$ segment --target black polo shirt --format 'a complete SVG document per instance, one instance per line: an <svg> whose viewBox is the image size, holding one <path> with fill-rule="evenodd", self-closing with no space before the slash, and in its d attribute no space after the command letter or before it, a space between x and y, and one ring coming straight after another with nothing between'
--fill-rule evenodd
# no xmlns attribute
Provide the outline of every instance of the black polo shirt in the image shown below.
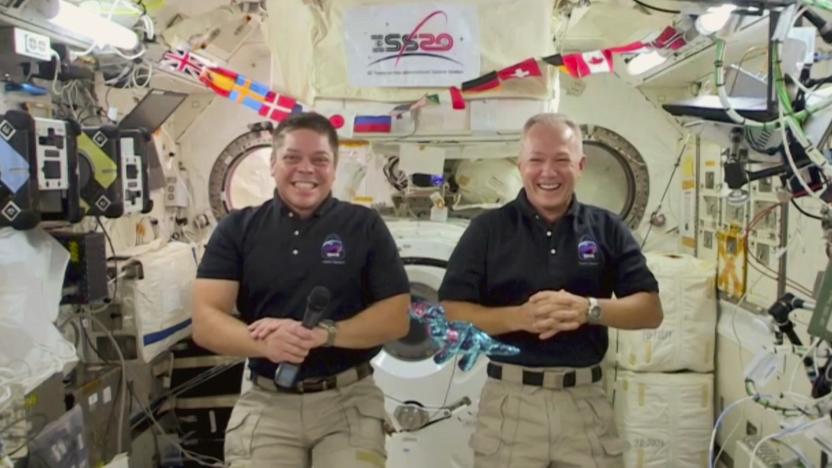
<svg viewBox="0 0 832 468"><path fill-rule="evenodd" d="M240 285L236 306L246 324L265 317L302 319L310 291L316 286L325 286L332 294L327 317L337 321L352 317L379 300L409 292L409 283L394 241L381 217L372 209L328 198L310 218L302 220L276 196L259 207L251 207L233 212L221 220L211 237L198 270L197 277L238 281ZM379 351L380 347L363 350L336 348L319 348L312 350L300 367L299 379L332 375L369 360ZM264 358L250 359L252 370L258 374L273 378L277 365Z"/></svg>
<svg viewBox="0 0 832 468"><path fill-rule="evenodd" d="M440 300L473 302L488 307L520 306L538 291L563 289L575 295L600 298L623 297L639 292L658 292L658 284L647 266L638 244L618 216L606 210L573 200L565 215L550 226L536 211L528 201L524 190L515 200L498 209L484 213L472 220L452 254L439 294ZM542 342L537 335L526 332L513 332L499 336L498 340L521 347L521 354L513 356L489 356L494 361L537 367L546 366L586 367L599 363L607 351L608 343L607 330L605 326L584 324L578 330L562 332Z"/></svg>

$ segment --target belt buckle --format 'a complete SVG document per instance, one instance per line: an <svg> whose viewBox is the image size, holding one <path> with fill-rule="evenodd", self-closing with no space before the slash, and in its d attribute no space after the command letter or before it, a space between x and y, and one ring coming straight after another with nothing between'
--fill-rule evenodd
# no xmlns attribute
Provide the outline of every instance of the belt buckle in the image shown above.
<svg viewBox="0 0 832 468"><path fill-rule="evenodd" d="M296 387L300 393L314 392L323 391L336 387L336 384L330 384L329 379L325 377L320 378L303 380L297 383Z"/></svg>

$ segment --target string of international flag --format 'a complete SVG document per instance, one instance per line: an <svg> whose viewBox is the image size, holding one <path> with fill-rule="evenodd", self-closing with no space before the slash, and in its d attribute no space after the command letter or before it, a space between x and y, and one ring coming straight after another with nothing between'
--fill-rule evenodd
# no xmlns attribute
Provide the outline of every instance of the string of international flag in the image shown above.
<svg viewBox="0 0 832 468"><path fill-rule="evenodd" d="M633 54L648 48L679 48L685 42L672 27L668 27L651 42L635 42L621 46L586 52L566 54L555 54L538 59L530 58L499 70L492 71L481 76L449 88L445 92L426 94L416 101L399 105L393 108L389 114L379 115L356 115L350 123L344 115L334 114L328 118L338 130L352 124L352 133L391 133L394 119L399 119L405 114L430 105L449 105L456 110L465 110L466 98L475 94L498 89L504 82L521 79L538 79L543 77L541 62L555 67L577 79L600 73L613 72L613 56L620 54ZM163 69L203 85L218 95L245 106L273 121L280 122L293 113L312 110L309 106L290 96L274 91L264 84L250 79L241 74L219 66L202 57L182 49L173 49L164 53L159 65Z"/></svg>

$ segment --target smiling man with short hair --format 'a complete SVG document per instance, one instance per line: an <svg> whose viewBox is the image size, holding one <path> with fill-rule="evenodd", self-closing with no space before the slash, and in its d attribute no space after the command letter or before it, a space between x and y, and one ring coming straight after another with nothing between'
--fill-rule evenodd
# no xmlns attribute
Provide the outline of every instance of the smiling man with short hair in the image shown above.
<svg viewBox="0 0 832 468"><path fill-rule="evenodd" d="M487 369L489 377L481 395L477 427L470 443L475 455L475 468L622 467L623 442L617 435L610 404L601 385L602 372L599 365L608 348L607 327L626 329L655 328L663 321L657 285L634 238L619 217L603 209L578 202L574 189L586 164L580 127L562 114L538 114L525 123L518 166L525 186L512 203L474 218L451 256L439 294L449 320L468 321L505 343L520 347L519 355L491 357Z"/></svg>
<svg viewBox="0 0 832 468"><path fill-rule="evenodd" d="M226 429L225 460L230 467L316 468L384 468L385 458L383 424L385 417L383 394L373 381L370 361L383 344L406 335L409 325L409 283L393 239L381 217L374 210L336 200L331 195L338 150L338 137L327 118L312 113L292 115L275 129L271 171L277 186L274 198L261 205L233 212L221 220L207 245L194 286L194 339L198 344L218 353L250 358L253 388L239 397ZM311 331L300 325L311 289L323 285L332 292L325 323ZM275 371L280 362L299 365L297 383L289 388L275 384ZM231 316L235 303L243 322Z"/></svg>

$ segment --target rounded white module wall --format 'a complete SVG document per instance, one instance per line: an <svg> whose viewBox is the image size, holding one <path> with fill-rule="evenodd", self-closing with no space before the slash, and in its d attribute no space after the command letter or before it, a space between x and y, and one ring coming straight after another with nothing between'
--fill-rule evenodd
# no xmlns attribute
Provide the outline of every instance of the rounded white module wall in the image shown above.
<svg viewBox="0 0 832 468"><path fill-rule="evenodd" d="M385 394L385 407L398 432L387 438L388 468L420 468L429 466L454 467L471 467L473 462L468 440L473 430L479 396L486 377L485 371L486 357L481 357L472 370L465 372L458 368L456 358L439 365L432 360L437 349L423 325L411 319L411 331L405 338L385 346L372 362L375 369L375 381ZM446 223L388 220L387 224L398 246L410 281L413 300L436 302L438 289L444 276L448 258L464 230L464 221ZM443 417L442 408L453 406L467 397L472 403L453 412L448 418L424 427L420 426Z"/></svg>
<svg viewBox="0 0 832 468"><path fill-rule="evenodd" d="M666 373L636 373L627 371L619 372L616 386L614 406L615 417L620 436L627 442L628 448L624 455L626 468L659 467L700 467L707 463L707 453L713 421L713 374L685 373L670 374Z"/></svg>
<svg viewBox="0 0 832 468"><path fill-rule="evenodd" d="M664 316L662 324L656 329L632 331L618 331L617 356L618 365L629 370L651 372L670 372L687 370L698 372L710 372L714 370L714 362L716 327L716 298L714 288L715 269L712 263L687 255L646 253L647 264L659 283L660 295Z"/></svg>

